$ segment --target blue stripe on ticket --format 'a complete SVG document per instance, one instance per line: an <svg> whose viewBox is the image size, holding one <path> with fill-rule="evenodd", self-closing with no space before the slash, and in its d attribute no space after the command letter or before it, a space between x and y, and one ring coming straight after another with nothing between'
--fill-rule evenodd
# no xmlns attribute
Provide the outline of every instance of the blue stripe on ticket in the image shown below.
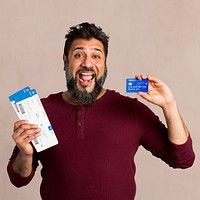
<svg viewBox="0 0 200 200"><path fill-rule="evenodd" d="M148 92L148 79L139 80L134 78L127 78L126 81L126 92L129 93L145 92Z"/></svg>
<svg viewBox="0 0 200 200"><path fill-rule="evenodd" d="M30 89L28 86L24 88L9 96L9 98L10 102L14 101L17 96L19 96L23 95L31 90Z"/></svg>

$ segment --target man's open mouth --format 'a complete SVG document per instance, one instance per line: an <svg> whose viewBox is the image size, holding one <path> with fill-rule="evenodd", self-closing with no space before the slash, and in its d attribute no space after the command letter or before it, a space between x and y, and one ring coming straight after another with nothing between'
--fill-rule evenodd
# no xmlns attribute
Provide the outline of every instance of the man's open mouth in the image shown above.
<svg viewBox="0 0 200 200"><path fill-rule="evenodd" d="M88 72L79 72L77 76L79 81L79 84L83 86L84 87L86 87L91 86L89 85L93 83L94 76L95 78L95 73L92 71Z"/></svg>
<svg viewBox="0 0 200 200"><path fill-rule="evenodd" d="M79 80L82 82L88 82L92 81L95 75L93 74L95 73L87 72L83 72L79 74L78 73Z"/></svg>

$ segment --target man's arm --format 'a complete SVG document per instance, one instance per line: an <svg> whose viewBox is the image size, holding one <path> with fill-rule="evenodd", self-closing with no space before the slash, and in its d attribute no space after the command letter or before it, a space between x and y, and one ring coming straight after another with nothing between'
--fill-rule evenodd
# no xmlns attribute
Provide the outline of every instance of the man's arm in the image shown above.
<svg viewBox="0 0 200 200"><path fill-rule="evenodd" d="M164 113L167 124L168 130L168 137L171 142L178 145L180 144L184 144L187 141L189 134L188 130L178 110L177 105L175 102L172 105L162 108Z"/></svg>
<svg viewBox="0 0 200 200"><path fill-rule="evenodd" d="M34 150L30 142L39 136L40 129L36 126L38 125L29 124L28 121L24 120L19 120L21 121L17 121L14 125L14 129L13 134L12 136L16 144L19 149L19 151L15 159L14 159L12 167L13 167L13 171L23 177L28 177L31 173L32 172L33 156Z"/></svg>
<svg viewBox="0 0 200 200"><path fill-rule="evenodd" d="M147 75L142 75L140 76L136 76L136 78L140 80L142 79L146 79L146 77L149 81L149 89L148 93L145 93L141 92L137 94L150 102L161 107L163 111L167 123L168 131L168 137L171 142L178 145L180 144L184 144L187 140L189 135L188 130L178 110L178 108L176 102L170 89L166 84L159 80L151 76Z"/></svg>

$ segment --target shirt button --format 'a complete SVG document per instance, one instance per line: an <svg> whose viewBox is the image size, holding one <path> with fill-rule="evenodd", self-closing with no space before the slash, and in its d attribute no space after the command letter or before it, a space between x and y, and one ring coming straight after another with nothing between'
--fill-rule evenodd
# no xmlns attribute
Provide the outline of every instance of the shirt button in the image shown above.
<svg viewBox="0 0 200 200"><path fill-rule="evenodd" d="M81 127L81 123L79 121L78 126Z"/></svg>
<svg viewBox="0 0 200 200"><path fill-rule="evenodd" d="M78 112L78 116L81 116L81 112Z"/></svg>

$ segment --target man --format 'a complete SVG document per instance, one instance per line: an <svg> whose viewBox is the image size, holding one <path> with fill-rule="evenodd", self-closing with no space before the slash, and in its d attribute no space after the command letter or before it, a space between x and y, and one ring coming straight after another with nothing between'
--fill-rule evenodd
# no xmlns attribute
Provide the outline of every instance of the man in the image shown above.
<svg viewBox="0 0 200 200"><path fill-rule="evenodd" d="M17 143L8 165L8 173L11 181L15 186L20 187L28 184L33 177L40 160L42 167L41 199L46 200L134 200L136 189L134 178L135 172L134 156L140 144L155 156L161 159L173 168L187 168L193 165L195 155L193 151L191 138L187 128L178 110L176 102L170 89L161 81L149 75L145 75L135 76L139 80L148 78L149 82L149 89L148 93L137 93L142 97L148 101L162 108L167 124L167 128L163 125L151 110L137 100L132 98L123 96L112 90L102 88L107 75L107 71L106 60L108 52L108 36L103 32L101 28L89 23L83 23L71 28L66 37L63 59L68 91L50 95L48 98L41 99L43 104L58 139L59 144L39 153L36 152L30 143L34 139L38 137L40 130L36 125L30 124L25 120L18 121L14 124L13 139Z"/></svg>

